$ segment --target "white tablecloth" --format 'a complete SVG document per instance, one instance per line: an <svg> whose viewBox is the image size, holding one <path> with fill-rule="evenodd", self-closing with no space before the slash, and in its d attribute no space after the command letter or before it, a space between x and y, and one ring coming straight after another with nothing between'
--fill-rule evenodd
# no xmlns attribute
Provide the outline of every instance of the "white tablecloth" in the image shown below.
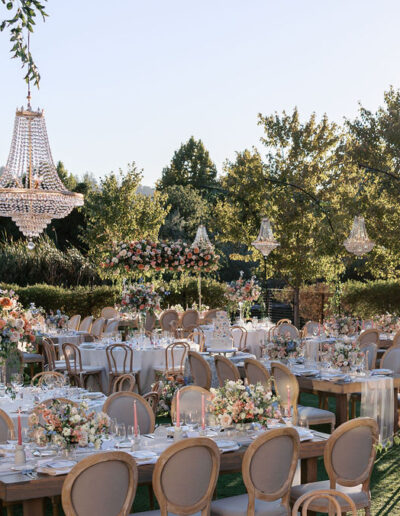
<svg viewBox="0 0 400 516"><path fill-rule="evenodd" d="M246 346L250 353L254 355L259 359L262 355L262 351L264 343L268 335L268 327L259 327L257 328L251 328L247 329L247 335ZM214 330L212 326L203 327L203 331L205 338L205 348L212 347L211 344ZM232 331L233 339L233 347L237 348L239 349L241 333L240 331Z"/></svg>
<svg viewBox="0 0 400 516"><path fill-rule="evenodd" d="M80 333L76 332L69 332L67 333L48 334L48 337L54 341L56 346L57 344L59 349L59 354L60 358L63 355L62 348L63 343L69 343L74 344L78 346L85 341L85 339L88 334L85 332Z"/></svg>

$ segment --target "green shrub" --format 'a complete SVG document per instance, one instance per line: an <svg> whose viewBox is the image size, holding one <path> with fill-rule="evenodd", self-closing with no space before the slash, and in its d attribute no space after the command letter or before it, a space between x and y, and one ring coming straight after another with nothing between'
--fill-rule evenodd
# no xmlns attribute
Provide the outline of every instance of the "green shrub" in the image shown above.
<svg viewBox="0 0 400 516"><path fill-rule="evenodd" d="M351 281L342 285L343 289L342 293L341 304L344 312L358 317L367 318L386 313L390 313L396 315L400 315L400 283L393 280L380 280L363 283L356 281Z"/></svg>
<svg viewBox="0 0 400 516"><path fill-rule="evenodd" d="M171 293L163 299L163 308L174 305L179 304L184 308L191 307L193 303L198 304L198 280L195 278L185 278L181 280L172 280L167 283L163 283L163 286ZM217 281L213 279L203 278L201 287L202 289L202 304L213 308L224 308L227 303L224 294L226 290L225 284Z"/></svg>

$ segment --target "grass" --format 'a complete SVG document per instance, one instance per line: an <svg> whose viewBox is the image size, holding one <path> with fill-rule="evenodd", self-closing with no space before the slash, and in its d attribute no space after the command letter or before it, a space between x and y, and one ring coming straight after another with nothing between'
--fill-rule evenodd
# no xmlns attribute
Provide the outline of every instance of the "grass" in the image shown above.
<svg viewBox="0 0 400 516"><path fill-rule="evenodd" d="M372 516L400 516L400 446L396 446L379 455L376 461L371 480L372 509L371 512ZM217 496L220 498L245 493L246 491L240 474L227 474L221 476L218 481L217 488ZM137 493L134 504L134 512L137 512L149 510L148 495L147 487L139 487ZM306 405L317 406L317 400L316 396L302 394L302 403ZM322 480L327 479L322 457L318 464L318 479ZM52 514L50 503L46 504L46 516L51 516ZM17 516L23 515L20 507L16 506L13 513ZM334 400L330 400L329 410L335 411ZM319 429L323 431L328 431L326 426L321 426ZM6 515L5 509L3 511L4 516ZM59 514L63 514L61 508Z"/></svg>

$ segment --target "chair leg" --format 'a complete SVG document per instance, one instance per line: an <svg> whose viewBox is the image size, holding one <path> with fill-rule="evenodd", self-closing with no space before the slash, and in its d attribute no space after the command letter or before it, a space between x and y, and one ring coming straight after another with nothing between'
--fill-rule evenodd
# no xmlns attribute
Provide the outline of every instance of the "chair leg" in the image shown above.
<svg viewBox="0 0 400 516"><path fill-rule="evenodd" d="M55 496L51 497L52 510L53 516L59 516L59 505L60 497L58 496Z"/></svg>
<svg viewBox="0 0 400 516"><path fill-rule="evenodd" d="M13 516L14 512L13 510L13 506L11 505L7 505L6 509L7 515L8 516Z"/></svg>
<svg viewBox="0 0 400 516"><path fill-rule="evenodd" d="M154 493L153 491L152 484L148 484L148 489L149 501L150 509L153 510L154 510Z"/></svg>

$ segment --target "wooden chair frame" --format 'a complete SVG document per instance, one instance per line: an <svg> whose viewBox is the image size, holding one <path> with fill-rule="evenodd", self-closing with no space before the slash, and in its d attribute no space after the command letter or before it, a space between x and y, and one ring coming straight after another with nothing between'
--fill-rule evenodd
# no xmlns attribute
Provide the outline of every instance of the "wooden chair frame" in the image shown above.
<svg viewBox="0 0 400 516"><path fill-rule="evenodd" d="M214 359L217 375L219 381L220 387L223 387L226 380L224 382L222 379L219 372L219 366L218 362L222 362L228 366L231 370L233 374L235 377L235 381L239 380L241 379L239 371L237 367L227 358L221 355L216 355L215 354Z"/></svg>
<svg viewBox="0 0 400 516"><path fill-rule="evenodd" d="M191 363L191 359L201 362L203 366L206 371L206 384L203 388L208 390L211 388L212 378L212 372L209 363L205 360L203 356L196 352L192 350L188 351L188 357L189 365L191 372L193 380L196 382L196 380Z"/></svg>
<svg viewBox="0 0 400 516"><path fill-rule="evenodd" d="M193 385L188 385L183 387L182 386L179 390L180 392L180 396L184 395L185 392L189 392L193 391L198 392L201 394L203 394L210 399L211 395L210 391L199 386ZM176 401L177 391L175 391L175 393L172 399L171 406L171 418L174 422L175 421L176 411Z"/></svg>
<svg viewBox="0 0 400 516"><path fill-rule="evenodd" d="M67 328L70 330L72 330L77 331L79 328L81 319L81 315L77 314L74 314L69 320L67 324ZM72 321L74 321L74 324L71 328ZM76 321L78 322L75 322Z"/></svg>
<svg viewBox="0 0 400 516"><path fill-rule="evenodd" d="M362 332L358 337L357 342L360 346L362 345L364 337L368 335L375 334L376 338L375 344L379 347L380 339L380 334L378 330L374 328L373 328L362 331ZM368 345L369 344L373 341L368 341Z"/></svg>
<svg viewBox="0 0 400 516"><path fill-rule="evenodd" d="M232 338L234 341L233 335L233 331L238 330L242 331L241 332L241 333L239 341L239 351L244 351L242 352L248 351L247 346L247 330L241 326L237 325L235 325L231 327L231 332Z"/></svg>
<svg viewBox="0 0 400 516"><path fill-rule="evenodd" d="M125 373L127 374L122 374L115 378L114 383L113 381L112 391L113 393L120 392L134 392L134 388L136 387L136 380L134 375L129 373ZM127 381L129 385L129 386L128 390L122 389L119 388L124 385Z"/></svg>
<svg viewBox="0 0 400 516"><path fill-rule="evenodd" d="M117 516L125 516L130 512L136 492L138 481L138 469L135 460L129 454L118 451L112 452L104 452L84 458L80 462L76 464L67 476L64 482L62 490L62 505L66 516L78 516L78 514L73 506L71 494L74 484L81 474L89 468L100 463L112 461L119 461L124 463L127 467L129 474L129 483L125 501L120 511Z"/></svg>
<svg viewBox="0 0 400 516"><path fill-rule="evenodd" d="M283 326L288 326L292 329L293 328L295 329L297 333L296 337L292 337L295 338L300 338L300 333L297 327L290 322L289 323L285 322L282 322L276 326L275 331L275 335L281 335L280 331ZM288 328L287 331L290 331Z"/></svg>
<svg viewBox="0 0 400 516"><path fill-rule="evenodd" d="M49 398L40 403L43 405L48 406L52 404L55 401L59 402L62 405L69 404L75 407L79 407L79 403L63 397L59 397L57 398Z"/></svg>
<svg viewBox="0 0 400 516"><path fill-rule="evenodd" d="M151 391L143 395L143 397L149 404L153 411L155 418L157 415L158 406L160 395L159 397L159 393L155 391Z"/></svg>
<svg viewBox="0 0 400 516"><path fill-rule="evenodd" d="M14 424L11 418L10 417L4 410L0 409L0 418L2 419L6 422L8 429L9 430L11 439L15 439L15 431Z"/></svg>
<svg viewBox="0 0 400 516"><path fill-rule="evenodd" d="M307 516L309 505L316 499L326 498L333 504L329 504L329 516L342 516L342 510L337 498L342 498L349 506L353 516L357 516L357 509L352 499L345 493L335 490L317 490L307 493L306 493L299 498L294 505L292 511L292 516L298 516L301 506L303 505L301 512L301 516Z"/></svg>
<svg viewBox="0 0 400 516"><path fill-rule="evenodd" d="M42 343L43 353L48 365L49 371L55 371L56 367L55 368L56 356L55 345L51 339L46 337L42 339Z"/></svg>
<svg viewBox="0 0 400 516"><path fill-rule="evenodd" d="M188 343L184 341L177 341L168 345L165 349L165 375L174 377L179 376L183 376L184 372L184 368L187 355L190 350L190 347ZM179 369L176 369L175 366L174 351L179 348L184 348L180 362ZM169 367L168 358L169 353L171 358L171 368Z"/></svg>
<svg viewBox="0 0 400 516"><path fill-rule="evenodd" d="M284 323L291 324L292 324L292 321L290 319L284 318L285 319L280 319L276 324L276 326L280 326L279 325Z"/></svg>
<svg viewBox="0 0 400 516"><path fill-rule="evenodd" d="M117 398L122 397L126 397L131 398L131 405L133 408L133 403L135 400L140 403L144 406L150 418L150 429L149 433L154 432L155 424L155 416L153 410L147 401L140 395L136 393L127 391L122 391L113 394L107 398L103 406L102 411L108 414L109 407L113 402Z"/></svg>
<svg viewBox="0 0 400 516"><path fill-rule="evenodd" d="M248 493L248 507L247 514L254 514L255 508L255 500L258 499L265 501L274 501L278 499L282 499L282 505L287 509L289 515L290 507L289 503L290 499L290 490L296 469L299 456L300 439L296 430L289 427L283 428L273 429L263 434L250 444L244 455L242 465L242 477ZM267 442L283 436L288 436L292 439L293 445L293 454L288 477L287 479L279 490L267 494L259 490L254 484L251 477L250 470L252 460L258 449Z"/></svg>
<svg viewBox="0 0 400 516"><path fill-rule="evenodd" d="M302 335L304 338L308 336L308 328L311 324L314 325L319 325L320 330L321 329L321 325L319 322L310 320L308 321L307 321L303 327L302 331Z"/></svg>
<svg viewBox="0 0 400 516"><path fill-rule="evenodd" d="M186 330L190 330L194 327L198 327L200 318L200 315L198 311L194 309L186 309L182 316L181 322L181 326L184 331ZM190 324L185 324L185 318L188 318L186 317L193 314L196 314L197 316L195 321Z"/></svg>
<svg viewBox="0 0 400 516"><path fill-rule="evenodd" d="M187 340L191 341L199 345L199 352L203 352L205 349L205 339L204 332L200 329L202 328L196 328L188 335ZM198 341L195 341L197 337Z"/></svg>
<svg viewBox="0 0 400 516"><path fill-rule="evenodd" d="M159 320L162 331L175 332L178 324L179 319L179 315L177 311L172 309L167 309L169 310L164 310L160 316L160 320ZM167 324L169 325L164 325L164 320L168 314L174 314L177 316L176 317ZM173 328L171 325L172 322L175 322L176 326Z"/></svg>
<svg viewBox="0 0 400 516"><path fill-rule="evenodd" d="M96 339L100 339L103 333L105 325L105 319L102 317L98 317L92 324L90 331L90 335ZM95 329L95 334L94 332Z"/></svg>
<svg viewBox="0 0 400 516"><path fill-rule="evenodd" d="M110 306L106 306L101 310L100 317L104 319L104 320L115 319L120 317L120 315L116 309L114 307Z"/></svg>
<svg viewBox="0 0 400 516"><path fill-rule="evenodd" d="M393 345L387 349L383 355L380 361L380 366L381 368L384 366L386 357L388 354L397 349L399 349L400 346L398 345Z"/></svg>
<svg viewBox="0 0 400 516"><path fill-rule="evenodd" d="M267 384L271 383L271 377L266 367L263 366L258 360L251 358L246 358L244 361L244 368L246 377L249 384L251 384L247 371L248 365L251 365L257 368L262 374L265 378L265 383Z"/></svg>
<svg viewBox="0 0 400 516"><path fill-rule="evenodd" d="M216 313L221 310L217 309L211 309L206 312L203 317L205 321L206 322L210 324L211 323L212 323L216 316Z"/></svg>
<svg viewBox="0 0 400 516"><path fill-rule="evenodd" d="M172 445L161 454L154 468L152 480L153 487L155 494L160 506L160 516L168 516L169 513L190 515L201 511L201 516L208 516L210 512L211 499L216 486L219 472L220 458L220 453L218 447L211 439L199 437L180 441ZM163 470L169 459L182 450L193 447L198 447L201 446L206 447L210 452L212 459L212 468L209 485L203 497L196 503L190 506L184 507L171 503L167 499L164 493L161 478Z"/></svg>
<svg viewBox="0 0 400 516"><path fill-rule="evenodd" d="M79 331L84 331L88 333L90 333L91 327L93 323L93 316L86 316L81 322L79 327ZM82 329L82 328L85 324L85 327L87 323L87 329Z"/></svg>
<svg viewBox="0 0 400 516"><path fill-rule="evenodd" d="M35 386L35 381L38 380L38 386L41 386L44 380L47 378L51 377L57 380L58 379L63 381L64 383L64 375L58 372L54 371L44 371L36 374L31 380L31 386Z"/></svg>
<svg viewBox="0 0 400 516"><path fill-rule="evenodd" d="M130 347L125 344L118 343L106 346L106 354L109 371L108 373L109 379L109 394L113 389L113 384L116 378L122 375L129 374L127 373L134 375L136 380L136 375L133 371L133 351ZM118 349L123 352L123 361L122 372L118 370L117 360L113 353Z"/></svg>
<svg viewBox="0 0 400 516"><path fill-rule="evenodd" d="M63 353L65 358L68 374L71 380L77 383L78 387L85 388L85 383L89 376L97 376L97 380L100 387L101 387L101 379L100 381L101 367L97 370L89 371L85 371L82 367L82 363L81 352L78 346L72 343L63 343L62 345ZM73 356L73 361L71 360L70 351Z"/></svg>
<svg viewBox="0 0 400 516"><path fill-rule="evenodd" d="M274 370L278 369L288 376L287 384L290 388L291 407L293 412L292 416L296 422L298 418L298 409L299 385L297 379L293 373L284 365L278 362L271 362L271 373L273 382L275 386L275 391L280 398L280 403L282 407L287 408L287 393L280 393L275 378Z"/></svg>

